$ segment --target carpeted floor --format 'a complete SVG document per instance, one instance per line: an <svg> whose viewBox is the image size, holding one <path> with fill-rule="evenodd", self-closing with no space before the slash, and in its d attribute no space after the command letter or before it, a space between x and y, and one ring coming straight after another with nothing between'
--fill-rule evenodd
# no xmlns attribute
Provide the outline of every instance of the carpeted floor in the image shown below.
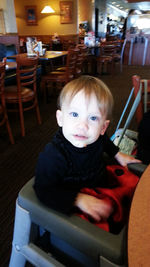
<svg viewBox="0 0 150 267"><path fill-rule="evenodd" d="M40 102L40 107L42 119L42 125L37 125L34 111L25 112L25 121L26 135L23 139L20 135L19 120L18 115L12 114L10 116L10 121L15 141L15 145L10 145L8 137L5 127L0 127L0 267L8 267L11 248L11 244L13 232L13 228L15 208L15 201L19 191L22 187L34 174L35 166L39 152L42 150L46 143L50 141L57 128L55 117L56 105L56 96L52 95L48 104L43 101ZM118 121L132 86L131 76L138 73L143 78L149 78L149 66L142 67L142 66L134 67L136 66L125 66L122 73L116 74L114 76L106 75L101 76L101 78L109 87L114 97L115 103L112 121L108 130L109 137L114 133L116 125ZM134 118L130 128L136 130L137 125Z"/></svg>

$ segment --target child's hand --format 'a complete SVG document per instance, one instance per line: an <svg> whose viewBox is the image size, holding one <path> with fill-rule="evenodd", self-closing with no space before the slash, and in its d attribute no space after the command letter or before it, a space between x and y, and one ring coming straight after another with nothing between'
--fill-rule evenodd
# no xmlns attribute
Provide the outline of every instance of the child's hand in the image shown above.
<svg viewBox="0 0 150 267"><path fill-rule="evenodd" d="M75 205L76 206L81 210L89 215L97 221L104 220L105 220L112 214L113 210L112 206L108 203L105 200L96 198L96 197L81 193L80 192L77 196L76 200Z"/></svg>
<svg viewBox="0 0 150 267"><path fill-rule="evenodd" d="M128 163L141 163L141 161L137 159L136 159L132 156L125 154L121 152L119 152L115 155L115 159L123 166L127 166Z"/></svg>

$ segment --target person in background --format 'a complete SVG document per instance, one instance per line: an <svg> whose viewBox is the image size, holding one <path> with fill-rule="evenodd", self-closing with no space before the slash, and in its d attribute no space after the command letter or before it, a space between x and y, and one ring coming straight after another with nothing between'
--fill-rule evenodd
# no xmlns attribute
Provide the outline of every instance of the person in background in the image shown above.
<svg viewBox="0 0 150 267"><path fill-rule="evenodd" d="M129 17L130 16L134 14L135 10L134 9L130 9L132 10L129 10L127 17L126 17L124 22L123 29L122 39L125 39L126 35L127 25L127 21Z"/></svg>

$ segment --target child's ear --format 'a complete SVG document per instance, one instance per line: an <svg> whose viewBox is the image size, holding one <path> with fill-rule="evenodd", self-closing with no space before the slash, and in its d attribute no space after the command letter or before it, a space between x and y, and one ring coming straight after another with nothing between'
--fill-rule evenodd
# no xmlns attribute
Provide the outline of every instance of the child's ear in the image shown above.
<svg viewBox="0 0 150 267"><path fill-rule="evenodd" d="M57 110L56 112L56 116L57 122L60 127L62 127L62 111L61 110Z"/></svg>
<svg viewBox="0 0 150 267"><path fill-rule="evenodd" d="M105 121L102 128L101 132L101 136L102 134L103 136L106 131L109 125L110 121L111 120L105 120Z"/></svg>

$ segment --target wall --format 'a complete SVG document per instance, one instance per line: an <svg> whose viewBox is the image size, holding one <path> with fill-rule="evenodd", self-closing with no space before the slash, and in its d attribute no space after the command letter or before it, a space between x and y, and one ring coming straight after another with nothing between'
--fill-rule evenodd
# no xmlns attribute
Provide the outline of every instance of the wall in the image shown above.
<svg viewBox="0 0 150 267"><path fill-rule="evenodd" d="M60 15L59 0L48 1L42 0L30 0L32 1L26 0L14 0L16 16L17 27L19 36L20 35L51 35L55 33L67 35L68 34L76 34L78 31L77 11L78 7L78 0L73 0L73 23L71 24L60 24ZM37 9L37 13L38 25L36 26L29 26L26 24L25 7L25 6L29 5L36 5ZM47 3L56 11L54 14L42 14L40 13L43 8Z"/></svg>
<svg viewBox="0 0 150 267"><path fill-rule="evenodd" d="M78 13L78 20L79 24L84 21L86 21L91 22L92 14L92 0L79 0L79 4L78 8L79 6Z"/></svg>
<svg viewBox="0 0 150 267"><path fill-rule="evenodd" d="M106 0L95 0L95 8L97 8L99 12L98 17L98 35L102 37L105 37L106 33L107 24L107 20L106 5Z"/></svg>
<svg viewBox="0 0 150 267"><path fill-rule="evenodd" d="M17 28L15 15L14 4L14 0L1 0L0 3L0 8L2 8L4 13L5 27L6 33L17 33Z"/></svg>

